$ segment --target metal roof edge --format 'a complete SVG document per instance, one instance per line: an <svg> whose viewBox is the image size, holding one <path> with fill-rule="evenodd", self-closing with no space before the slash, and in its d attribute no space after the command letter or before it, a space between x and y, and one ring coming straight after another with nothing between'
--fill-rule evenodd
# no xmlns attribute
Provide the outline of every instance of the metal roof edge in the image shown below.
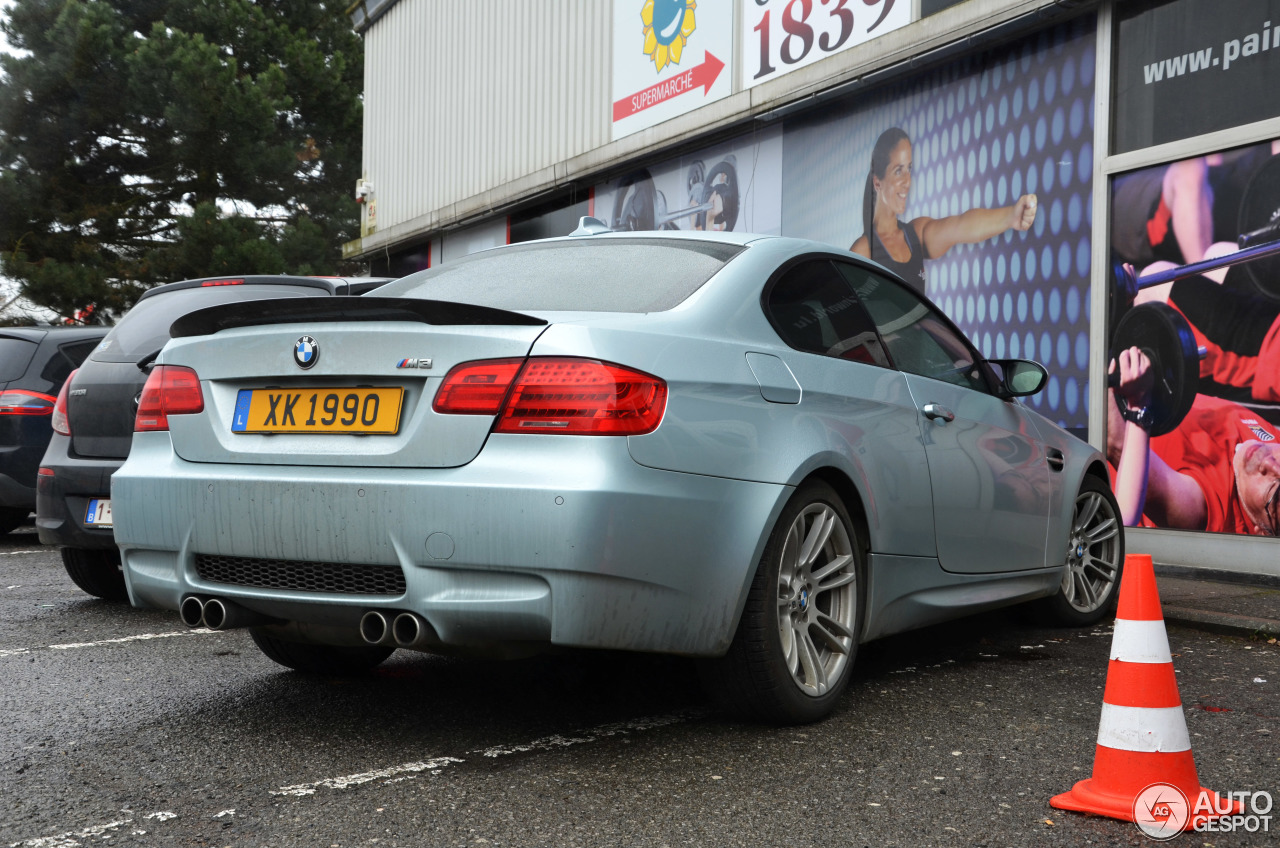
<svg viewBox="0 0 1280 848"><path fill-rule="evenodd" d="M362 33L400 0L357 0L346 9L346 14L351 18L353 27L357 33Z"/></svg>

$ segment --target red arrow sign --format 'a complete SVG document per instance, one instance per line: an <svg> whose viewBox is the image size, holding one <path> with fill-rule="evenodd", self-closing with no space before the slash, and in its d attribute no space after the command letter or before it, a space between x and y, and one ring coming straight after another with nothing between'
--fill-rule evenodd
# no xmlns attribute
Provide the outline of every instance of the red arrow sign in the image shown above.
<svg viewBox="0 0 1280 848"><path fill-rule="evenodd" d="M704 51L704 62L678 75L617 101L613 105L613 121L616 122L658 104L701 87L706 96L725 64L708 51Z"/></svg>

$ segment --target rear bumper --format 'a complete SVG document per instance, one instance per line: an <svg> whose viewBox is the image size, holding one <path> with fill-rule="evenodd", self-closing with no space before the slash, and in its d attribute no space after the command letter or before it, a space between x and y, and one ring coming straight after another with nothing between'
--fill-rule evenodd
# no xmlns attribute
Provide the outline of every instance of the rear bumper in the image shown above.
<svg viewBox="0 0 1280 848"><path fill-rule="evenodd" d="M7 416L0 429L0 508L34 510L36 503L36 479L39 462L45 451L51 432L48 416Z"/></svg>
<svg viewBox="0 0 1280 848"><path fill-rule="evenodd" d="M185 594L218 595L266 615L310 625L357 629L360 616L367 610L412 611L425 618L445 645L461 647L523 642L717 656L727 649L766 537L791 490L785 486L669 472L640 466L630 458L625 439L551 436L493 436L477 458L463 467L440 469L304 467L188 463L174 456L168 433L137 434L129 461L111 479L116 534L134 604L176 610ZM392 597L262 589L203 581L195 570L196 554L297 561L400 566L405 576L405 594Z"/></svg>
<svg viewBox="0 0 1280 848"><path fill-rule="evenodd" d="M70 438L55 432L40 466L54 471L53 476L43 475L36 480L35 503L37 533L41 544L86 549L113 549L115 544L112 530L86 526L84 520L89 499L109 497L111 476L120 466L123 460L81 459L70 456Z"/></svg>
<svg viewBox="0 0 1280 848"><path fill-rule="evenodd" d="M29 509L34 509L36 501L36 490L33 486L25 485L7 474L0 473L0 508ZM34 478L28 482L34 483Z"/></svg>

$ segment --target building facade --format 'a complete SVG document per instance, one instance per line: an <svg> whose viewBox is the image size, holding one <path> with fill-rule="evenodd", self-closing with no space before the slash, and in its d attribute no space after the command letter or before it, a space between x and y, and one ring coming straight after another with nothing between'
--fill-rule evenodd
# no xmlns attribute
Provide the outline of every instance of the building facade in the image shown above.
<svg viewBox="0 0 1280 848"><path fill-rule="evenodd" d="M1053 379L1031 405L1101 447L1120 465L1127 421L1108 388L1108 372L1120 352L1135 347L1149 353L1157 377L1146 417L1127 412L1153 438L1138 471L1116 482L1146 489L1146 507L1128 544L1166 563L1280 575L1276 504L1280 478L1280 257L1268 249L1280 210L1280 0L682 0L362 0L350 12L366 44L362 238L343 247L377 274L405 274L495 245L570 232L584 214L620 229L730 229L810 238L859 251L911 275L989 357L1030 357L1047 365ZM984 223L943 253L894 266L872 233L867 206L879 191L894 195L904 225L922 217ZM909 182L879 170L889 154L908 160Z"/></svg>

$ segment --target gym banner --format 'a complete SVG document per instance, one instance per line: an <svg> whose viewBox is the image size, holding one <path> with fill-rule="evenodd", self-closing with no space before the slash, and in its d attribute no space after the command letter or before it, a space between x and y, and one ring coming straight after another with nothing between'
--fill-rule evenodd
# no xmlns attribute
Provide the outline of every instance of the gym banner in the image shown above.
<svg viewBox="0 0 1280 848"><path fill-rule="evenodd" d="M1280 116L1280 0L1174 0L1170 2L1125 3L1116 5L1115 93L1112 105L1113 152L1121 153Z"/></svg>
<svg viewBox="0 0 1280 848"><path fill-rule="evenodd" d="M676 230L712 230L776 234L781 232L782 130L776 127L724 144L691 153L680 158L635 169L616 180L594 188L594 216L606 222L612 229L621 231Z"/></svg>
<svg viewBox="0 0 1280 848"><path fill-rule="evenodd" d="M973 56L891 87L846 109L785 124L782 190L783 234L828 242L866 255L920 287L991 357L1026 357L1042 362L1051 375L1048 387L1029 402L1049 418L1082 433L1088 428L1087 381L1089 362L1095 27L1089 16L999 49Z"/></svg>
<svg viewBox="0 0 1280 848"><path fill-rule="evenodd" d="M1107 395L1107 452L1124 521L1128 525L1263 536L1280 536L1280 211L1280 139L1119 175L1111 181L1110 380Z"/></svg>

